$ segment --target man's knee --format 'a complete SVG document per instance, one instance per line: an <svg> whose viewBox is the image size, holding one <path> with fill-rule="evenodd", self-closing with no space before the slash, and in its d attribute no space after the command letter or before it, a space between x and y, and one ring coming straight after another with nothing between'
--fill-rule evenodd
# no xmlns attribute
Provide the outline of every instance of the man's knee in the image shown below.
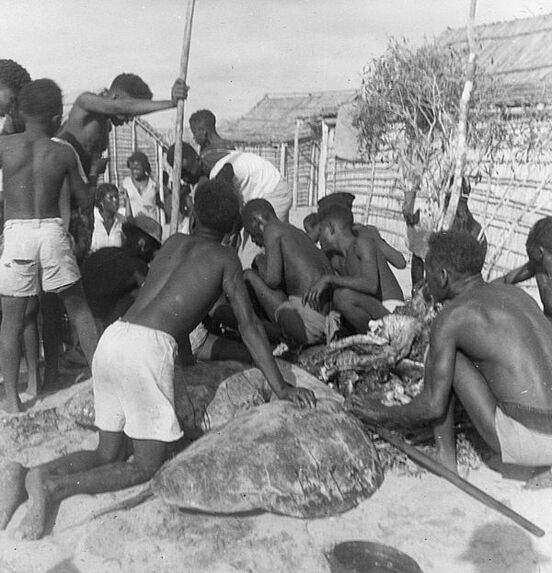
<svg viewBox="0 0 552 573"><path fill-rule="evenodd" d="M334 290L332 299L333 305L337 310L342 311L345 309L349 308L354 304L353 295L350 289L343 288L339 288Z"/></svg>
<svg viewBox="0 0 552 573"><path fill-rule="evenodd" d="M282 332L294 342L299 345L306 346L309 342L305 326L303 321L296 311L288 308L283 308L278 311L276 321Z"/></svg>

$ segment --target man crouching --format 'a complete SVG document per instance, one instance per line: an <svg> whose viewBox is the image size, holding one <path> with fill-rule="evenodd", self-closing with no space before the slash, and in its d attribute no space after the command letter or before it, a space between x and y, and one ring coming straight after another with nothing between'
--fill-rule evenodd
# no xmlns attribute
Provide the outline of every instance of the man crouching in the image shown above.
<svg viewBox="0 0 552 573"><path fill-rule="evenodd" d="M427 285L436 302L449 301L433 323L425 366L424 390L405 406L386 407L372 400L353 399L350 407L355 414L371 423L380 424L394 423L402 425L434 422L439 461L456 472L456 457L453 418L453 395L458 396L475 427L490 447L501 455L503 462L535 467L552 464L552 326L533 299L521 290L510 285L486 283L481 274L484 258L483 250L477 240L465 232L441 232L431 235L426 261Z"/></svg>
<svg viewBox="0 0 552 573"><path fill-rule="evenodd" d="M262 327L254 315L243 279L241 265L235 251L220 244L221 239L232 228L239 213L239 204L231 188L232 172L230 168L198 189L195 204L198 225L191 236L179 234L172 236L160 250L134 303L122 318L108 327L100 339L92 364L96 425L100 429L97 450L77 452L29 470L25 482L29 499L29 509L16 533L19 538L36 539L42 536L51 505L75 494L94 494L125 488L148 481L164 462L169 444L181 438L182 433L174 408L174 363L178 340L190 334L224 291L238 320L241 335L254 360L279 398L290 400L301 406L315 406L315 397L309 390L291 387L285 383L275 362ZM18 504L18 486L16 478L8 486L0 512L0 525L5 526ZM124 462L125 436L132 440L133 461Z"/></svg>

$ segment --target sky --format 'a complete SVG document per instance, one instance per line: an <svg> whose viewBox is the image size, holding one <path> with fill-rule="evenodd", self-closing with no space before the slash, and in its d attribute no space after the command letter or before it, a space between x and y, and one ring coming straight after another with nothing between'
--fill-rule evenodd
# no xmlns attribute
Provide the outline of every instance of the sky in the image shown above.
<svg viewBox="0 0 552 573"><path fill-rule="evenodd" d="M209 108L221 119L231 119L244 114L267 93L281 93L358 89L363 66L384 52L390 37L406 37L417 43L437 35L448 27L457 28L466 24L470 0L196 0L187 80L191 89L185 109L186 118L196 109ZM156 99L167 99L179 69L187 0L0 0L0 53L2 58L12 58L27 68L33 78L46 77L54 79L62 88L65 102L70 103L83 91L96 91L108 86L118 72L138 73L150 86ZM477 0L476 24L541 15L552 11L552 0ZM170 110L145 117L153 126L167 128L174 124L175 112Z"/></svg>

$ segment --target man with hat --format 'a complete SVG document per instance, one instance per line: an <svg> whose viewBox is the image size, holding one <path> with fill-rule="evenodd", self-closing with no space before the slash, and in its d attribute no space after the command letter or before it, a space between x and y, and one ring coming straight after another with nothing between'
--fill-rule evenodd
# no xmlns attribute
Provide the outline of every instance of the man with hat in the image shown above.
<svg viewBox="0 0 552 573"><path fill-rule="evenodd" d="M148 266L161 246L161 225L156 221L142 213L122 224L126 240L122 247L105 247L91 254L85 261L82 267L82 277L85 294L100 333L110 324L125 313L133 303L137 290L144 281L148 271Z"/></svg>

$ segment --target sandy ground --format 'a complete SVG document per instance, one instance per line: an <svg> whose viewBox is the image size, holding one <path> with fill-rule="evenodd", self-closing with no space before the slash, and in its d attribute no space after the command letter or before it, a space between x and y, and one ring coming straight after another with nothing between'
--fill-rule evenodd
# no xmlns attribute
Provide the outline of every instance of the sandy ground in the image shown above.
<svg viewBox="0 0 552 573"><path fill-rule="evenodd" d="M532 491L522 489L528 472L514 467L494 469L484 466L467 476L470 481L536 523L548 533L542 538L536 538L494 511L482 505L440 478L427 474L415 478L388 472L381 488L356 508L342 515L313 520L304 520L263 513L255 515L216 516L185 512L168 506L154 498L133 509L112 513L92 521L87 518L91 513L133 494L142 488L94 496L78 496L61 503L50 533L38 542L13 542L8 534L22 518L26 506L19 508L6 532L0 532L0 573L89 573L260 572L332 572L327 556L335 544L348 540L376 541L400 549L416 560L425 573L513 573L552 572L552 490ZM44 450L19 452L17 457L27 463L34 463L82 447L93 448L97 437L91 431L71 431ZM67 397L68 389L43 399L34 408L48 407Z"/></svg>

